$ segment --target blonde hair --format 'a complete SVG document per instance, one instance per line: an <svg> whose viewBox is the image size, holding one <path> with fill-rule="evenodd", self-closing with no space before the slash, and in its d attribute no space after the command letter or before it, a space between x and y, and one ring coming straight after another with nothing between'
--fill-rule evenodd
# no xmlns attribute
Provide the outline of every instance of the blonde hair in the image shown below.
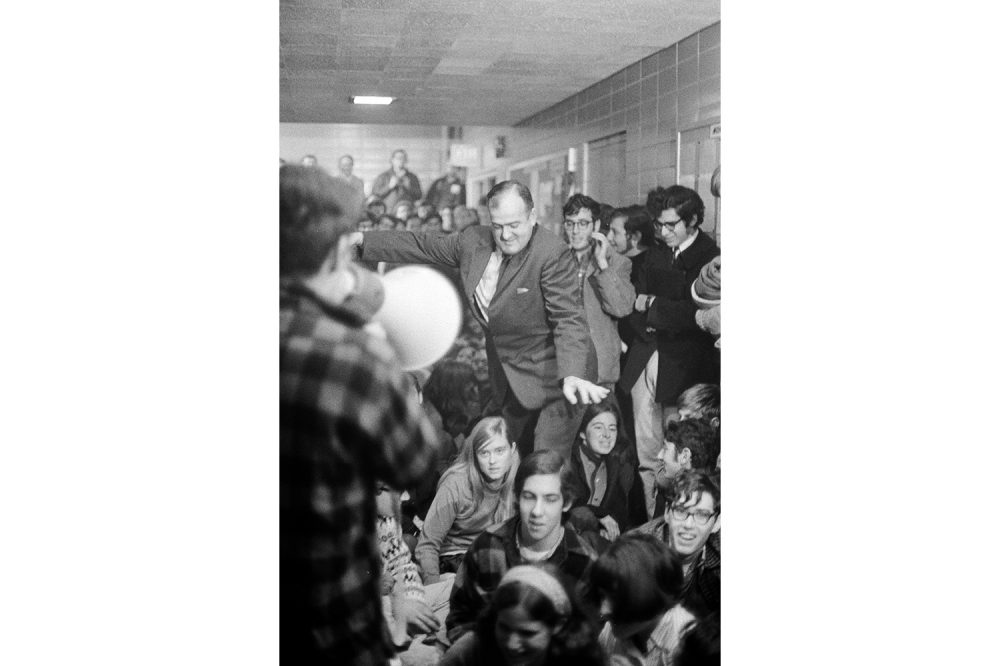
<svg viewBox="0 0 1000 666"><path fill-rule="evenodd" d="M466 439L456 460L442 475L438 485L439 489L445 478L453 474L459 474L467 480L472 497L472 504L467 507L458 507L456 519L462 519L472 514L476 508L485 500L485 488L487 481L479 466L476 452L495 437L501 437L507 440L512 447L510 467L501 481L498 504L493 516L495 522L502 522L513 516L515 511L513 486L520 460L517 449L509 439L507 427L502 417L495 416L482 418L474 427Z"/></svg>

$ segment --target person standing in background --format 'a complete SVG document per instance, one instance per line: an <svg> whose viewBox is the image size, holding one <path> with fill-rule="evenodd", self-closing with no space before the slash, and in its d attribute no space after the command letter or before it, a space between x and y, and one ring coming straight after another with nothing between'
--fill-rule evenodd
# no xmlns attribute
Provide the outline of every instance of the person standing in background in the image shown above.
<svg viewBox="0 0 1000 666"><path fill-rule="evenodd" d="M460 176L460 168L454 165L449 165L446 175L434 181L428 190L427 201L439 210L466 204L466 187Z"/></svg>
<svg viewBox="0 0 1000 666"><path fill-rule="evenodd" d="M419 200L422 195L421 185L417 176L405 168L407 161L407 152L402 149L396 149L391 155L391 167L376 178L372 188L372 194L379 197L384 201L387 210L394 210L396 204L401 198L412 202Z"/></svg>
<svg viewBox="0 0 1000 666"><path fill-rule="evenodd" d="M353 187L363 196L364 194L364 183L360 178L353 174L354 161L352 155L345 155L340 158L338 165L339 173L334 176L348 182Z"/></svg>

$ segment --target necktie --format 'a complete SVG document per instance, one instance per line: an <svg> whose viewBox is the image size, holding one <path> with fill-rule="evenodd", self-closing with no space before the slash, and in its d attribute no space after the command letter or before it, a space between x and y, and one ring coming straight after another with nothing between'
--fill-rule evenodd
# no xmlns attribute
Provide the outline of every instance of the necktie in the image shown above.
<svg viewBox="0 0 1000 666"><path fill-rule="evenodd" d="M492 253L482 277L474 292L475 299L483 315L484 319L488 321L488 307L495 293L498 281L502 259L502 253L498 250Z"/></svg>

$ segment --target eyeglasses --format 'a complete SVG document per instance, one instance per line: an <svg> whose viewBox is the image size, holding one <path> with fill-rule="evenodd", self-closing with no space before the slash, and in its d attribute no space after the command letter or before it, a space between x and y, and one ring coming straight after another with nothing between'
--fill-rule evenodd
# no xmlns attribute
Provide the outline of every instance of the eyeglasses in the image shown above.
<svg viewBox="0 0 1000 666"><path fill-rule="evenodd" d="M674 221L661 222L657 220L652 223L658 232L667 227L669 227L671 231L679 224L683 222L682 218Z"/></svg>
<svg viewBox="0 0 1000 666"><path fill-rule="evenodd" d="M679 507L672 507L669 511L670 515L678 522L685 522L689 516L693 516L695 524L704 526L707 525L712 518L718 514L704 510L698 510L692 511Z"/></svg>
<svg viewBox="0 0 1000 666"><path fill-rule="evenodd" d="M582 221L564 220L563 223L564 228L568 230L572 229L577 230L577 229L581 230L586 228L593 224L593 221L588 221L584 220Z"/></svg>

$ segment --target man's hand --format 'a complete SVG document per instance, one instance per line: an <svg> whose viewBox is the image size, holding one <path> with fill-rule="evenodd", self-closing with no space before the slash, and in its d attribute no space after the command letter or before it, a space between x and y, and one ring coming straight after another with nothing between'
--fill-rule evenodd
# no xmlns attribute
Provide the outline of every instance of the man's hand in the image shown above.
<svg viewBox="0 0 1000 666"><path fill-rule="evenodd" d="M396 188L400 181L399 177L395 174L391 176L388 186L390 190Z"/></svg>
<svg viewBox="0 0 1000 666"><path fill-rule="evenodd" d="M575 405L579 402L586 404L597 403L604 399L609 393L609 389L601 387L593 383L583 379L571 376L567 376L563 381L562 389L566 400L571 404Z"/></svg>
<svg viewBox="0 0 1000 666"><path fill-rule="evenodd" d="M651 296L647 294L638 294L634 303L634 307L637 312L645 312L648 308L651 298Z"/></svg>
<svg viewBox="0 0 1000 666"><path fill-rule="evenodd" d="M617 523L613 517L609 515L603 518L599 521L602 526L601 535L605 538L610 541L617 539L620 534L620 529Z"/></svg>
<svg viewBox="0 0 1000 666"><path fill-rule="evenodd" d="M410 635L425 633L433 633L437 631L440 624L432 609L424 602L417 599L399 596L394 601L393 613L397 622L404 623L407 631Z"/></svg>
<svg viewBox="0 0 1000 666"><path fill-rule="evenodd" d="M591 237L596 243L594 254L599 270L603 271L607 269L609 265L608 258L608 253L611 252L609 239L602 233L596 231L592 233Z"/></svg>

